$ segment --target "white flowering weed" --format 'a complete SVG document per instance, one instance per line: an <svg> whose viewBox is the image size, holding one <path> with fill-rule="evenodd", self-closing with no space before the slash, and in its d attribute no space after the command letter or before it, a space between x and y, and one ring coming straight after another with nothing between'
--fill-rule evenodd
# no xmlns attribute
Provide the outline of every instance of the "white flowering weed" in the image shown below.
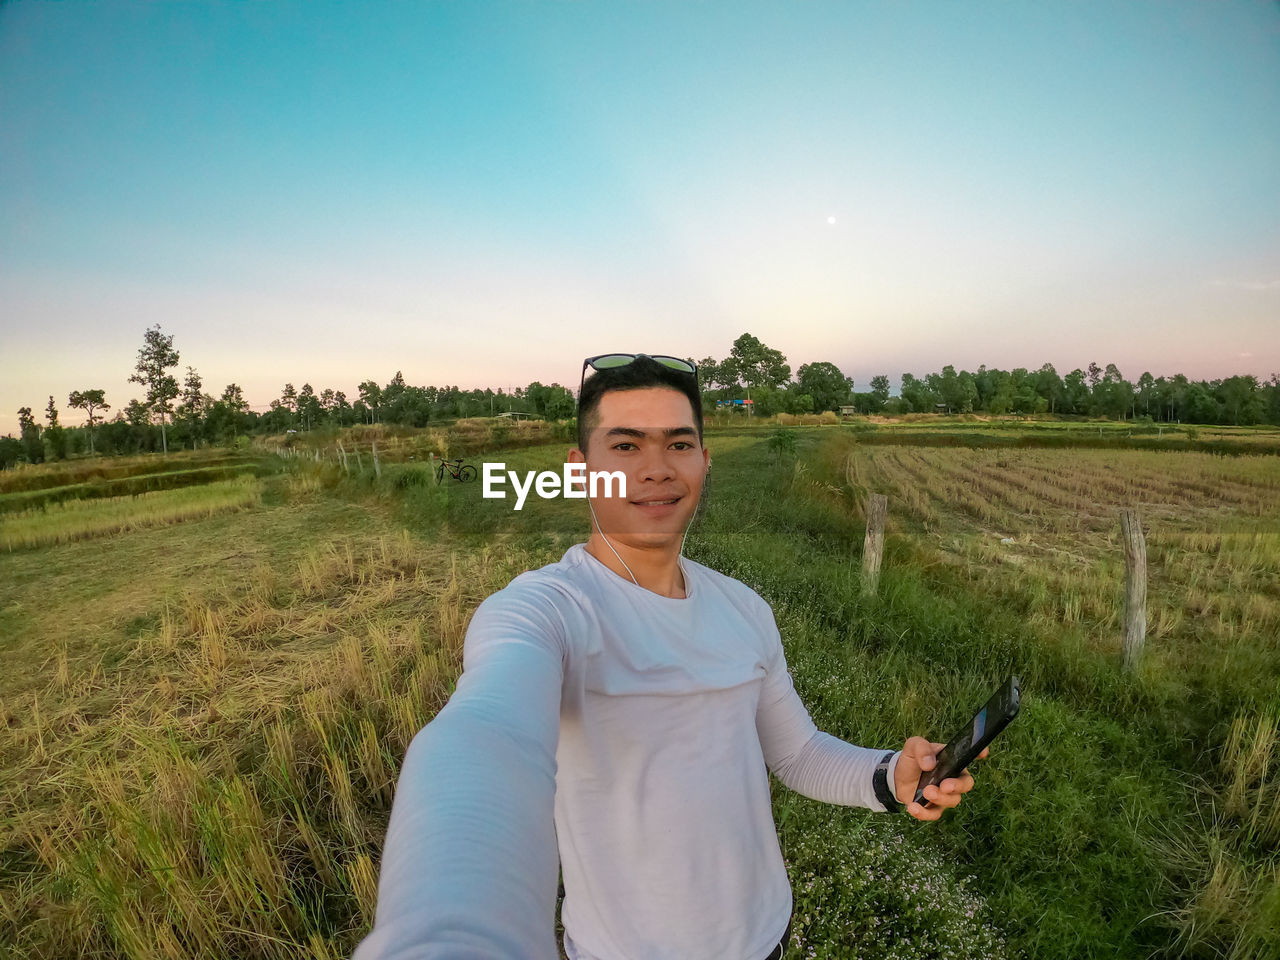
<svg viewBox="0 0 1280 960"><path fill-rule="evenodd" d="M794 910L788 960L939 960L996 960L1012 956L985 900L974 891L977 881L956 876L956 867L909 834L914 821L867 814L794 799L789 829L782 831L782 847L793 890Z"/></svg>

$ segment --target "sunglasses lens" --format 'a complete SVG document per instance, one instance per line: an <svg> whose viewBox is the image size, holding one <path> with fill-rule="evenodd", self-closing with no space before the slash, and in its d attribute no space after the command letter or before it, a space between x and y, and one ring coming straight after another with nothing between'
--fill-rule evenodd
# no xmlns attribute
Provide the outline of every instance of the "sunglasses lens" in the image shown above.
<svg viewBox="0 0 1280 960"><path fill-rule="evenodd" d="M632 355L618 354L600 357L591 362L591 366L596 370L600 370L621 367L630 363L636 358Z"/></svg>
<svg viewBox="0 0 1280 960"><path fill-rule="evenodd" d="M678 371L691 374L695 372L694 366L687 362L678 358L661 356L656 356L651 358L666 366Z"/></svg>

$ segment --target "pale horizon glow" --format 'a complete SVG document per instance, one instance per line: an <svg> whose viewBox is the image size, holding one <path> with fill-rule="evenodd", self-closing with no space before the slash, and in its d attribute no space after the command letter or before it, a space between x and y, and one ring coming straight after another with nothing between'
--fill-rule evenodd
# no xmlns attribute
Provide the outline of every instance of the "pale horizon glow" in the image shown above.
<svg viewBox="0 0 1280 960"><path fill-rule="evenodd" d="M65 425L85 420L65 405L69 391L103 387L115 413L144 392L128 381L145 328L159 322L181 354L215 397L232 381L260 411L289 383L356 393L362 380L509 390L536 380L576 388L582 357L615 350L723 358L743 331L801 363L831 361L866 391L871 377L957 368L1117 365L1125 376L1185 374L1196 379L1280 372L1280 5L1254 2L1135 4L1075 2L977 3L644 4L3 4L0 19L0 434L17 430L16 408L29 405L40 422L50 393Z"/></svg>

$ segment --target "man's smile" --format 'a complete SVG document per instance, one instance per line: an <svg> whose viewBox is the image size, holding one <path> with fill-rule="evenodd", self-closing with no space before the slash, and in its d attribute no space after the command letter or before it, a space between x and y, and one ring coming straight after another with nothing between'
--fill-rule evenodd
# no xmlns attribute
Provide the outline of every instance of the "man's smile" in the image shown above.
<svg viewBox="0 0 1280 960"><path fill-rule="evenodd" d="M650 513L665 513L672 509L683 497L681 496L665 497L652 496L629 501L634 505L639 507Z"/></svg>

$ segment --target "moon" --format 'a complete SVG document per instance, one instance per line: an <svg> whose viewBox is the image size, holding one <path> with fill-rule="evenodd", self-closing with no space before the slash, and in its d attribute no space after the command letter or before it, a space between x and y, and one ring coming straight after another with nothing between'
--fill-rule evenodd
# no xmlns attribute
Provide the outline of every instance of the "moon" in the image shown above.
<svg viewBox="0 0 1280 960"><path fill-rule="evenodd" d="M836 222L836 216L827 216L827 223L830 225L834 225Z"/></svg>

